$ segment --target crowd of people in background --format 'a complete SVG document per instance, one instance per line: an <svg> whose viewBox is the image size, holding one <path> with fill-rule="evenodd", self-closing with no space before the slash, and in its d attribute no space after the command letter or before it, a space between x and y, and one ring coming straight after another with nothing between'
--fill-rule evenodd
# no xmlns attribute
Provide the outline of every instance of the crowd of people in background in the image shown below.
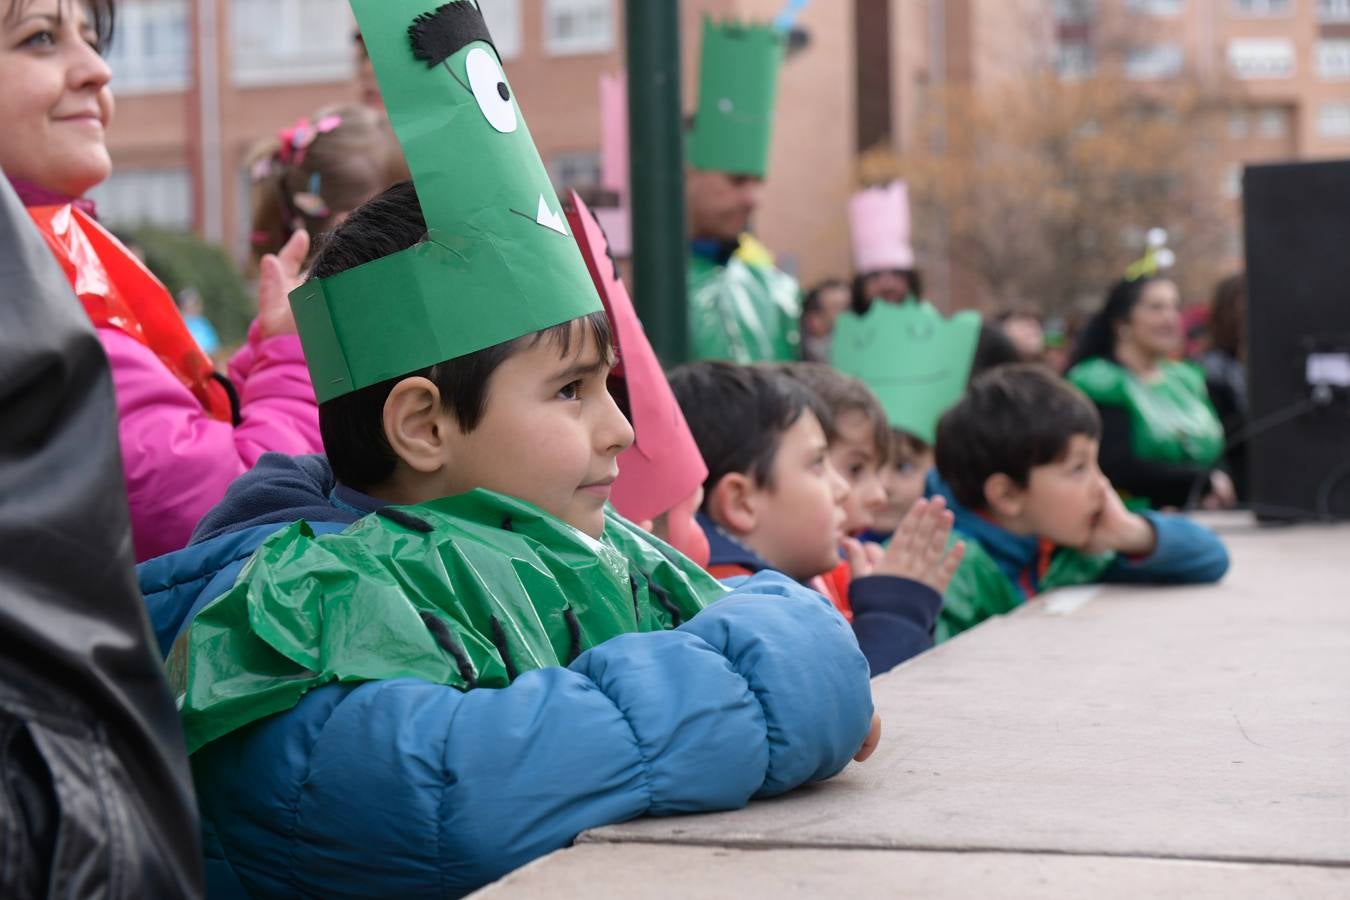
<svg viewBox="0 0 1350 900"><path fill-rule="evenodd" d="M703 23L698 107L687 138L689 361L666 371L648 343L601 227L579 196L554 194L479 11L464 0L355 0L363 102L327 106L280 128L249 160L255 318L241 347L224 349L190 293L177 302L134 254L103 228L87 193L111 173L103 133L113 114L111 74L100 52L113 33L114 0L0 0L0 166L80 303L108 361L139 588L185 731L202 827L206 882L213 896L447 896L470 891L598 826L643 815L733 808L832 776L880 740L868 680L1051 588L1091 582L1196 583L1221 579L1228 557L1217 536L1178 513L1233 507L1245 498L1244 286L1240 275L1219 284L1190 359L1179 288L1152 255L1113 286L1077 331L1028 304L947 314L927 299L904 182L862 186L848 207L854 269L803 290L752 231L767 166L784 33L767 25ZM200 888L200 860L157 878L187 896ZM31 822L55 803L38 783ZM54 305L53 268L38 279Z"/></svg>

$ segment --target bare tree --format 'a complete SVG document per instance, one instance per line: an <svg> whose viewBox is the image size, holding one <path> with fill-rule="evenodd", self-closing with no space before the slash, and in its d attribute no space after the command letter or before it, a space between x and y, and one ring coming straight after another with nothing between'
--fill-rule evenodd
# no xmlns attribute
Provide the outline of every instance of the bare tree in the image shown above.
<svg viewBox="0 0 1350 900"><path fill-rule="evenodd" d="M1221 187L1221 130L1237 98L1226 82L1208 81L1184 67L1153 77L1135 48L1148 45L1127 20L1110 30L1099 25L1091 45L1095 66L1068 78L1051 61L992 84L950 84L935 89L917 135L899 159L899 169L910 182L919 252L945 247L952 267L965 276L952 282L972 285L975 295L941 299L960 305L1037 304L1046 312L1064 311L1100 296L1143 251L1144 233L1153 226L1167 228L1179 263L1173 274L1188 298L1204 296L1217 274L1231 228ZM876 155L863 163L863 178L869 181L886 168Z"/></svg>

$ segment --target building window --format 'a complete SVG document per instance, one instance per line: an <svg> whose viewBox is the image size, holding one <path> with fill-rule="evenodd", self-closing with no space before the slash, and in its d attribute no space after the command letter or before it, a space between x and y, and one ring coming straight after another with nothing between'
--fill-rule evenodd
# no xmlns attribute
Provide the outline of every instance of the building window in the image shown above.
<svg viewBox="0 0 1350 900"><path fill-rule="evenodd" d="M1230 139L1239 139L1246 138L1250 132L1247 112L1240 110L1231 112L1228 117L1227 128L1227 133Z"/></svg>
<svg viewBox="0 0 1350 900"><path fill-rule="evenodd" d="M1288 15L1292 10L1292 0L1233 0L1232 5L1233 9L1236 14L1247 16L1281 16Z"/></svg>
<svg viewBox="0 0 1350 900"><path fill-rule="evenodd" d="M613 0L544 0L544 49L550 55L574 55L609 52L614 46L614 29Z"/></svg>
<svg viewBox="0 0 1350 900"><path fill-rule="evenodd" d="M1181 72L1184 57L1181 46L1174 44L1158 44L1133 49L1128 52L1125 63L1125 76L1132 80L1154 80L1174 77Z"/></svg>
<svg viewBox="0 0 1350 900"><path fill-rule="evenodd" d="M89 198L98 204L102 219L120 226L132 226L149 224L168 229L183 231L191 229L193 216L191 179L187 168L138 169L120 169L89 192Z"/></svg>
<svg viewBox="0 0 1350 900"><path fill-rule="evenodd" d="M1291 40L1279 38L1232 39L1228 46L1228 58L1230 69L1237 78L1248 79L1290 78L1294 75L1295 63L1295 52Z"/></svg>
<svg viewBox="0 0 1350 900"><path fill-rule="evenodd" d="M1317 43L1317 71L1320 78L1327 80L1350 80L1350 39L1339 39L1335 40L1322 40Z"/></svg>
<svg viewBox="0 0 1350 900"><path fill-rule="evenodd" d="M1132 12L1161 17L1169 17L1178 15L1182 12L1183 0L1127 0L1127 9Z"/></svg>
<svg viewBox="0 0 1350 900"><path fill-rule="evenodd" d="M106 55L106 60L113 74L113 89L120 94L129 94L178 91L185 90L189 82L189 12L186 0L143 0L118 5L115 35Z"/></svg>
<svg viewBox="0 0 1350 900"><path fill-rule="evenodd" d="M1097 0L1054 0L1053 5L1054 18L1060 23L1087 23L1096 17L1098 4Z"/></svg>
<svg viewBox="0 0 1350 900"><path fill-rule="evenodd" d="M499 56L504 60L512 59L520 54L522 34L520 0L486 0L479 5Z"/></svg>
<svg viewBox="0 0 1350 900"><path fill-rule="evenodd" d="M1350 22L1350 0L1317 0L1317 17L1320 22Z"/></svg>
<svg viewBox="0 0 1350 900"><path fill-rule="evenodd" d="M581 151L556 153L550 158L547 168L552 182L561 195L572 189L580 191L597 187L600 183L601 160L598 150Z"/></svg>
<svg viewBox="0 0 1350 900"><path fill-rule="evenodd" d="M234 83L245 88L281 83L298 83L347 80L353 77L352 20L346 0L230 0L231 53Z"/></svg>
<svg viewBox="0 0 1350 900"><path fill-rule="evenodd" d="M1240 164L1233 164L1226 168L1222 177L1220 189L1223 195L1231 199L1236 199L1242 196L1243 166Z"/></svg>
<svg viewBox="0 0 1350 900"><path fill-rule="evenodd" d="M1350 138L1350 104L1338 103L1336 104L1324 104L1320 107L1318 117L1318 132L1320 136L1330 138Z"/></svg>
<svg viewBox="0 0 1350 900"><path fill-rule="evenodd" d="M1059 42L1056 51L1056 71L1062 79L1073 79L1090 77L1096 69L1096 57L1092 45L1086 42Z"/></svg>
<svg viewBox="0 0 1350 900"><path fill-rule="evenodd" d="M1289 125L1290 115L1288 111L1282 108L1275 107L1261 110L1258 119L1257 129L1259 136L1267 138L1281 138L1286 137L1289 131Z"/></svg>

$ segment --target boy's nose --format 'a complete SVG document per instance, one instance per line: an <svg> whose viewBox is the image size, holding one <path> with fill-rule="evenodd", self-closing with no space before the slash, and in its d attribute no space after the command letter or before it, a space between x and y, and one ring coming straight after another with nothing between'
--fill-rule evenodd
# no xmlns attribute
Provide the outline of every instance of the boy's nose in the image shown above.
<svg viewBox="0 0 1350 900"><path fill-rule="evenodd" d="M827 458L826 463L826 471L830 486L832 496L836 503L842 503L849 495L851 488L848 482L833 464Z"/></svg>
<svg viewBox="0 0 1350 900"><path fill-rule="evenodd" d="M611 395L605 390L605 407L601 414L602 420L597 430L597 445L602 448L602 453L616 455L631 446L635 440L635 433L631 424L621 411Z"/></svg>

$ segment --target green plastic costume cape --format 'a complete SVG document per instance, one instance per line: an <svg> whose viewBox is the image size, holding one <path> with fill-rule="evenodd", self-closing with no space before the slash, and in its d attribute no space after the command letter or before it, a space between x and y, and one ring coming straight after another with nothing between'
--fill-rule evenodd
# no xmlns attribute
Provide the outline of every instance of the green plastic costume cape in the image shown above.
<svg viewBox="0 0 1350 900"><path fill-rule="evenodd" d="M935 640L940 643L991 617L1008 613L1024 602L1022 591L1008 578L978 541L966 538L966 553L943 597L943 604L935 630ZM1040 593L1064 587L1096 583L1115 558L1114 553L1091 556L1061 546L1053 553L1049 567L1039 582ZM954 535L953 540L963 536Z"/></svg>
<svg viewBox="0 0 1350 900"><path fill-rule="evenodd" d="M204 609L171 651L168 675L178 697L190 752L249 723L294 707L306 692L329 683L415 678L460 689L506 686L518 673L568 663L580 653L620 634L668 629L688 620L726 591L718 581L670 547L608 509L603 537L597 541L530 504L481 490L446 499L367 516L340 533L316 536L304 521L282 529L260 546L231 589Z"/></svg>
<svg viewBox="0 0 1350 900"><path fill-rule="evenodd" d="M690 255L688 264L690 355L692 359L723 359L743 363L766 361L794 361L800 359L800 299L797 281L772 265L748 260L738 252L723 266L695 254Z"/></svg>
<svg viewBox="0 0 1350 900"><path fill-rule="evenodd" d="M481 14L470 0L351 0L394 129L409 164L429 233L415 246L322 280L311 280L292 292L291 303L319 403L358 389L602 310L601 302L561 211L561 207L505 75Z"/></svg>
<svg viewBox="0 0 1350 900"><path fill-rule="evenodd" d="M1068 374L1068 379L1096 403L1103 406L1123 406L1128 410L1131 424L1132 450L1139 459L1147 461L1212 466L1218 463L1224 448L1224 430L1209 400L1203 374L1195 367L1187 363L1167 362L1161 365L1162 377L1155 383L1145 384L1120 365L1096 356L1077 365Z"/></svg>
<svg viewBox="0 0 1350 900"><path fill-rule="evenodd" d="M715 23L706 15L703 21L698 105L687 144L688 162L697 169L720 171L763 178L767 171L777 90L778 74L786 46L785 34L772 27L731 22Z"/></svg>
<svg viewBox="0 0 1350 900"><path fill-rule="evenodd" d="M908 300L899 305L875 300L863 317L847 311L837 319L832 344L832 364L842 372L862 380L878 396L892 426L934 445L936 426L942 414L961 398L969 378L981 327L979 314L973 311L961 311L947 320L927 301Z"/></svg>

